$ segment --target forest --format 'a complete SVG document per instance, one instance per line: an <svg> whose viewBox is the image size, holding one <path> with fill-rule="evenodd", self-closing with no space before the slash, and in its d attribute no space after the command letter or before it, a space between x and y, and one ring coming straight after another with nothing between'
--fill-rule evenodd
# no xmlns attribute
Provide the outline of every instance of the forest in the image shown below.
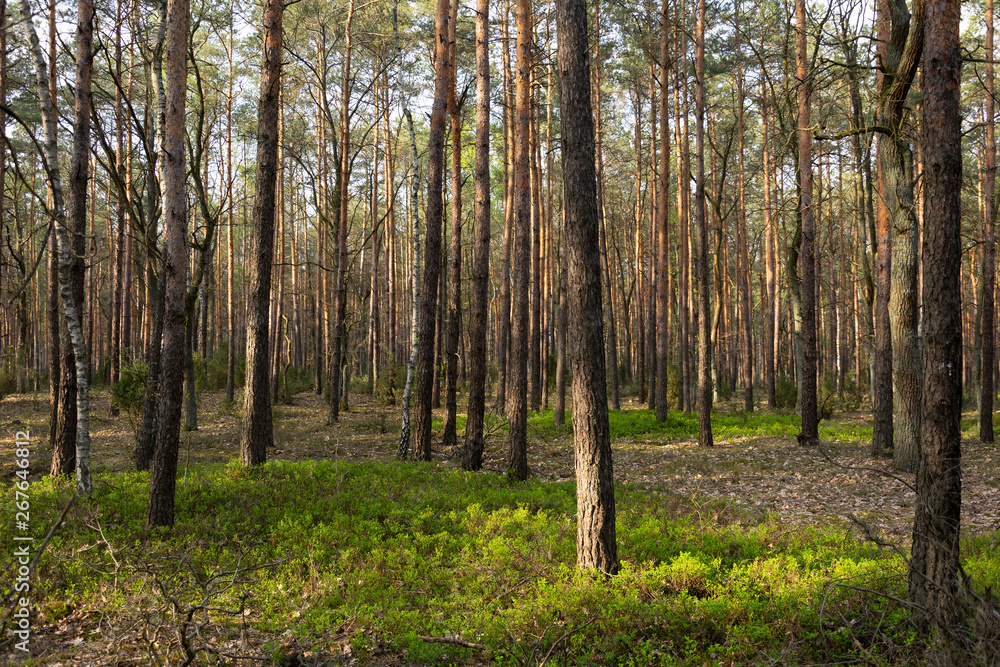
<svg viewBox="0 0 1000 667"><path fill-rule="evenodd" d="M0 453L3 457L1 658L23 665L627 665L1000 665L1000 459L996 452L996 158L993 0L763 0L474 0L260 0L0 1Z"/></svg>

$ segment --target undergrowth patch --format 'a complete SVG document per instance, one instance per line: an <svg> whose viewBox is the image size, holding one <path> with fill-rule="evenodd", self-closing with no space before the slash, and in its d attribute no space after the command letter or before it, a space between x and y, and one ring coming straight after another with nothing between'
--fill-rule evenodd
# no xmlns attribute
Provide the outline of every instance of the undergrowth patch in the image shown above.
<svg viewBox="0 0 1000 667"><path fill-rule="evenodd" d="M226 655L253 654L279 665L291 648L309 655L371 659L388 652L420 664L536 664L543 662L642 664L739 664L775 660L794 664L848 660L875 664L917 661L923 646L906 610L889 596L906 597L903 559L860 541L850 530L792 527L770 517L745 512L721 500L693 501L661 488L618 487L617 528L623 571L607 580L575 568L575 487L572 482L511 484L504 476L416 464L331 461L273 462L251 471L236 462L199 466L177 485L177 524L171 531L144 527L148 476L144 473L111 473L98 478L93 497L77 504L39 562L34 594L44 610L38 621L52 633L66 625L67 601L72 604L77 649L95 659L181 662L191 654L195 663ZM979 536L966 547L966 569L981 582L995 586L1000 574L996 534ZM31 486L33 516L41 523L55 518L72 490L68 482L47 478ZM10 541L13 502L4 502L1 539Z"/></svg>

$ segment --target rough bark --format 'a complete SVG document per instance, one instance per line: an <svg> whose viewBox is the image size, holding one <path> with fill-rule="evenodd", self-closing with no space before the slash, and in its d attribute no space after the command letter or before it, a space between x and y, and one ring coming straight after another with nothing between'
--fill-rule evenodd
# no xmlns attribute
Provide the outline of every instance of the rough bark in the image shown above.
<svg viewBox="0 0 1000 667"><path fill-rule="evenodd" d="M669 408L669 359L671 343L668 301L670 297L668 283L670 269L669 262L670 247L668 209L670 169L670 134L668 120L669 89L667 84L669 63L668 31L667 27L669 20L667 0L662 0L661 8L660 71L660 110L659 114L660 128L660 162L657 201L657 221L656 256L658 268L657 273L656 306L657 329L655 337L656 361L655 388L656 420L662 422L666 419Z"/></svg>
<svg viewBox="0 0 1000 667"><path fill-rule="evenodd" d="M697 238L698 308L698 396L699 446L713 446L711 419L712 397L711 369L712 365L712 353L710 323L710 280L706 207L704 150L705 126L705 40L706 0L699 0L696 39L695 80L696 128L696 146L695 225Z"/></svg>
<svg viewBox="0 0 1000 667"><path fill-rule="evenodd" d="M349 0L345 31L346 39L341 89L340 126L341 133L339 155L341 162L338 175L338 249L337 274L335 292L335 316L334 331L331 344L330 401L329 424L338 421L342 401L346 404L346 392L342 391L346 385L343 375L345 371L346 325L347 279L348 267L347 232L349 209L348 189L350 177L350 104L352 37L352 27L355 5L354 0Z"/></svg>
<svg viewBox="0 0 1000 667"><path fill-rule="evenodd" d="M449 275L449 295L447 325L447 338L445 346L446 376L445 400L446 412L442 444L446 447L453 447L456 442L457 389L459 358L458 351L461 328L462 219L461 140L462 125L461 118L461 108L456 97L456 68L452 66L449 72L448 96L447 100L451 126L452 170L451 182L452 218L452 230ZM458 2L451 4L449 27L449 41L452 64L456 59L456 31Z"/></svg>
<svg viewBox="0 0 1000 667"><path fill-rule="evenodd" d="M165 106L162 151L162 166L164 234L162 258L162 279L165 283L160 390L157 421L157 434L151 467L149 500L147 507L147 523L154 526L173 526L176 472L182 404L185 324L184 314L188 261L186 240L187 232L187 212L185 136L185 108L187 85L187 54L189 15L189 0L168 0L165 37L166 79L164 102Z"/></svg>
<svg viewBox="0 0 1000 667"><path fill-rule="evenodd" d="M476 195L472 285L469 321L470 345L469 355L470 375L467 415L465 453L462 466L468 470L479 470L482 466L484 443L483 439L486 393L486 345L488 310L490 229L491 225L490 173L489 168L490 137L489 4L489 0L477 0L475 21L476 37L476 64L477 88L475 148L476 154L474 172Z"/></svg>
<svg viewBox="0 0 1000 667"><path fill-rule="evenodd" d="M428 143L428 192L426 220L425 261L421 290L418 339L425 343L419 346L417 361L414 403L414 458L429 461L431 457L431 410L435 377L434 350L442 249L444 147L446 92L449 70L451 66L448 39L450 4L448 0L437 0L435 27L435 93L430 122L430 133Z"/></svg>
<svg viewBox="0 0 1000 667"><path fill-rule="evenodd" d="M811 86L808 76L805 0L796 0L796 63L798 114L798 138L800 193L800 204L802 237L800 250L802 355L802 370L800 384L802 430L798 441L803 445L815 445L818 441L818 427L816 373L817 349L816 333L815 244L815 230L812 191L811 138Z"/></svg>
<svg viewBox="0 0 1000 667"><path fill-rule="evenodd" d="M530 118L529 97L532 39L530 19L530 1L517 0L515 11L517 30L515 148L513 197L514 203L513 238L512 295L510 357L507 392L508 442L507 470L515 479L526 480L528 475L526 422L527 418L528 355L529 331L528 277L530 270L530 240L531 210L529 180L529 128Z"/></svg>
<svg viewBox="0 0 1000 667"><path fill-rule="evenodd" d="M263 36L263 52L257 138L257 161L250 238L246 324L246 378L244 392L244 407L240 441L241 459L244 465L255 466L266 462L266 448L273 446L273 430L269 380L269 303L271 287L277 173L282 44L282 3L278 0L268 0L264 7Z"/></svg>
<svg viewBox="0 0 1000 667"><path fill-rule="evenodd" d="M409 109L404 107L409 133L411 153L411 161L409 191L410 197L410 215L413 227L411 232L413 253L411 272L412 277L411 284L411 351L402 398L402 422L400 439L397 454L398 460L406 460L409 455L411 435L411 422L410 403L419 353L419 308L421 292L420 282L417 278L421 265L421 233L417 190L419 178L419 165L414 126Z"/></svg>
<svg viewBox="0 0 1000 667"><path fill-rule="evenodd" d="M984 224L985 228L983 252L983 296L980 329L982 337L981 368L980 375L981 381L979 415L979 438L984 443L992 443L994 439L993 423L995 342L995 226L996 156L994 82L994 0L985 0L985 17L986 29L984 77L986 97L985 103L986 111L985 127Z"/></svg>
<svg viewBox="0 0 1000 667"><path fill-rule="evenodd" d="M956 0L928 0L926 6L926 40L924 54L923 142L924 150L923 254L926 262L923 280L924 315L922 357L925 371L923 383L923 431L917 480L917 501L909 575L909 600L923 610L937 634L937 639L951 649L957 642L959 542L961 497L961 444L959 426L961 411L961 364L962 342L960 276L961 258L961 195L962 173L960 91L962 60L959 39L960 3ZM962 664L967 661L953 654L947 664Z"/></svg>
<svg viewBox="0 0 1000 667"><path fill-rule="evenodd" d="M577 566L582 569L596 569L606 574L613 574L619 570L615 530L615 506L604 355L598 212L593 122L590 101L588 40L585 0L560 0L555 4L559 46L558 53L563 121L563 167L565 187L565 235L571 286L567 294L573 334L571 354L574 402L574 438L577 498Z"/></svg>

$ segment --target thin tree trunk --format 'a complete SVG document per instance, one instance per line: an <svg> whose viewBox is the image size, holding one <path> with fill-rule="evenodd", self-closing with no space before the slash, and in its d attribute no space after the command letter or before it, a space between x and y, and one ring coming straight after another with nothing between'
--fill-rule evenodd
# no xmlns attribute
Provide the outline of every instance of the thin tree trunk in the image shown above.
<svg viewBox="0 0 1000 667"><path fill-rule="evenodd" d="M668 209L670 170L670 132L668 122L669 89L667 84L669 67L668 22L668 0L662 0L661 8L660 71L660 103L659 118L660 162L657 201L658 206L656 252L658 267L657 274L656 307L657 330L655 334L656 364L655 383L656 420L662 422L666 419L669 408L669 360L671 343L669 314L670 310L669 302L670 298L668 283L670 269L669 260L670 246ZM685 354L682 344L681 355Z"/></svg>
<svg viewBox="0 0 1000 667"><path fill-rule="evenodd" d="M994 0L986 0L985 7L986 38L985 47L985 90L986 96L985 145L985 184L984 218L985 232L983 252L983 303L980 327L982 337L981 396L979 415L979 438L984 443L994 442L993 421L994 387L993 369L994 365L995 319L995 226L996 155L995 122L993 45L994 37Z"/></svg>
<svg viewBox="0 0 1000 667"><path fill-rule="evenodd" d="M696 108L696 167L695 224L697 235L699 297L698 302L698 363L699 367L698 396L699 445L706 447L713 446L711 419L712 395L711 377L712 353L709 315L710 299L710 280L706 210L704 153L705 117L705 42L706 0L699 0L696 36L695 86Z"/></svg>

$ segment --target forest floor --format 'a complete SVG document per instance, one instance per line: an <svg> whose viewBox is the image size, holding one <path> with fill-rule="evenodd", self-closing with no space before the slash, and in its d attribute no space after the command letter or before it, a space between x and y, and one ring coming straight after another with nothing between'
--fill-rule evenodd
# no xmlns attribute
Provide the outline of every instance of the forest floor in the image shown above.
<svg viewBox="0 0 1000 667"><path fill-rule="evenodd" d="M718 404L714 417L715 447L699 448L694 416L676 413L662 426L634 400L624 400L622 411L610 413L615 476L627 499L647 491L654 504L666 494L683 499L684 512L699 514L698 521L723 522L719 514L758 518L750 521L775 527L782 534L839 533L845 541L861 543L874 538L908 552L914 512L913 474L891 472L889 459L870 457L871 415L863 412L838 413L821 424L819 448L804 448L797 445L798 417L761 408L754 414L743 413L736 402ZM395 459L400 427L400 408L355 392L337 424L327 425L327 403L313 393L299 393L274 408L275 448L267 453L269 460L280 462L334 461L352 464L389 463ZM974 414L963 414L963 535L970 538L1000 530L1000 458L995 445L985 446L977 439ZM178 475L185 482L207 464L226 464L239 456L239 408L227 405L221 392L204 392L199 402L198 430L182 433ZM124 414L112 418L108 391L96 390L92 398L92 463L95 493L112 496L131 479L134 418ZM11 395L0 401L2 480L13 483L14 436L17 431L30 431L32 482L46 474L51 453L47 445L49 403L46 394ZM551 411L529 414L529 465L535 482L566 482L574 479L572 427L554 427ZM49 657L37 664L91 664L71 647L96 636L82 631L82 609L65 616L48 613L50 622L35 629L35 639ZM493 416L486 440L485 470L504 473L505 436L500 419ZM453 452L439 446L443 410L435 410L433 462L429 469L445 473L458 468ZM367 653L369 664L404 664L403 653L379 650ZM344 620L338 636L351 637L360 631ZM512 661L523 664L545 662L533 654ZM627 545L638 538L621 536L623 558L628 560ZM351 663L349 646L336 660ZM81 550L112 543L102 535L96 543ZM459 416L458 432L461 443L465 417ZM696 654L708 665L710 649ZM276 646L287 633L274 632ZM0 665L10 655L0 647ZM313 652L313 664L325 664ZM646 661L669 664L665 658ZM143 664L139 661L106 664Z"/></svg>
<svg viewBox="0 0 1000 667"><path fill-rule="evenodd" d="M758 407L757 415L783 415L776 425L744 413L736 400L716 405L716 414L731 418L712 448L697 447L697 432L690 421L665 434L643 432L643 424L623 424L612 444L616 482L667 487L681 495L728 501L761 513L772 514L793 525L814 526L864 522L875 532L908 549L914 514L914 474L892 471L890 459L870 456L871 412L841 412L821 424L819 448L803 448L796 443L797 418ZM350 395L350 410L342 411L339 423L327 426L328 404L312 392L303 392L274 407L275 449L268 453L269 459L296 461L319 459L385 461L395 458L401 421L398 408L360 393ZM975 413L968 409L963 415L962 528L968 535L1000 529L1000 452L995 445L985 445L978 439ZM199 429L182 433L179 468L209 462L225 462L239 456L239 409L226 406L223 392L204 392L199 402ZM111 417L109 393L97 390L92 397L92 466L98 484L102 472L132 469L134 419L126 414ZM539 479L561 481L574 479L572 427L551 427L552 411L530 412L528 456L531 474ZM46 395L11 395L0 403L0 423L12 431L28 426L35 444L47 442L49 402ZM496 428L487 433L483 468L497 472L505 471L505 432ZM442 466L457 465L451 450L440 446L444 409L435 409L433 461ZM623 400L622 413L646 410L632 398ZM5 437L0 453L6 463L11 455L12 441ZM464 432L464 405L459 405L459 444ZM37 445L34 451L44 462L45 452Z"/></svg>

